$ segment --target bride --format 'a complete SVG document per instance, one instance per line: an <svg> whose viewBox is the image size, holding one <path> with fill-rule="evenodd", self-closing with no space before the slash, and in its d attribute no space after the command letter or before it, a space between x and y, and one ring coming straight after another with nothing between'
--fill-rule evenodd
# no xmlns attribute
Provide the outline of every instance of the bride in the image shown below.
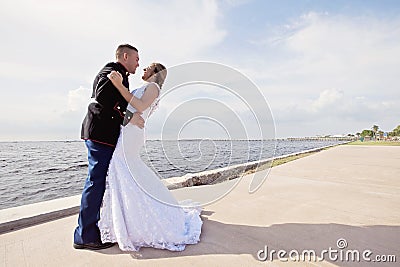
<svg viewBox="0 0 400 267"><path fill-rule="evenodd" d="M181 206L157 176L140 158L140 149L145 144L144 130L128 122L126 127L122 127L118 142L110 163L106 183L106 187L99 221L98 225L100 229L102 242L117 242L122 251L137 251L142 247L151 247L176 251L181 251L185 249L185 245L198 243L201 231L202 222L200 216L200 208L195 206ZM128 89L122 85L122 77L120 73L114 71L109 74L109 78L125 99L130 103L128 108L131 112L140 111L145 119L153 112L158 104L160 90L166 77L167 70L161 63L154 63L145 69L142 78L145 82L143 86L130 93Z"/></svg>

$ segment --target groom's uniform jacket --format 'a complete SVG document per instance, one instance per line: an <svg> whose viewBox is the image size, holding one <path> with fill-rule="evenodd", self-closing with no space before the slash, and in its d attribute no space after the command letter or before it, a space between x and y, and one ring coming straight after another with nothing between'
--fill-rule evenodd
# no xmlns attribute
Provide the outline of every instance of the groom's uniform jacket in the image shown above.
<svg viewBox="0 0 400 267"><path fill-rule="evenodd" d="M92 98L94 98L93 102L89 104L87 113L83 121L81 131L81 138L85 140L90 140L112 146L116 145L120 132L120 126L123 122L123 121L128 103L119 92L117 88L112 83L107 76L112 70L117 71L122 74L123 80L123 85L129 89L128 72L122 64L113 62L108 64L100 70L94 81L93 86Z"/></svg>

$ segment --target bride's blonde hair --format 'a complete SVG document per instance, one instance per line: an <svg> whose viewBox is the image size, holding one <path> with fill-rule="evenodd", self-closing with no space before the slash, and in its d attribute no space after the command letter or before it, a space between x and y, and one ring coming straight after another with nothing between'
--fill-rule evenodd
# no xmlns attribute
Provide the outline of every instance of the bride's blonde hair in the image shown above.
<svg viewBox="0 0 400 267"><path fill-rule="evenodd" d="M152 63L151 65L153 68L153 72L152 76L155 75L155 81L159 86L161 89L163 85L167 75L167 70L165 66L160 63Z"/></svg>

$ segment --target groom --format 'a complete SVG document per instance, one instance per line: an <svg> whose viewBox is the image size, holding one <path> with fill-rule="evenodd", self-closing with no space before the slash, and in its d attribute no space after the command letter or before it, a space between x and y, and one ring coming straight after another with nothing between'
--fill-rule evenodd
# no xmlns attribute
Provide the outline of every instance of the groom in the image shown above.
<svg viewBox="0 0 400 267"><path fill-rule="evenodd" d="M95 250L111 247L114 243L102 243L99 230L97 223L100 217L100 209L105 189L105 184L108 167L120 133L120 126L123 122L126 113L126 120L141 128L144 128L144 121L139 112L129 115L126 109L128 104L123 97L108 78L107 75L114 70L122 74L123 78L123 85L129 89L129 84L128 77L130 73L134 74L139 64L138 50L134 47L128 44L119 45L116 51L116 62L108 63L98 74L94 80L92 98L96 99L87 107L89 108L82 124L81 134L81 138L84 139L88 150L88 176L86 180L82 194L78 225L74 233L74 248L79 249L90 249Z"/></svg>

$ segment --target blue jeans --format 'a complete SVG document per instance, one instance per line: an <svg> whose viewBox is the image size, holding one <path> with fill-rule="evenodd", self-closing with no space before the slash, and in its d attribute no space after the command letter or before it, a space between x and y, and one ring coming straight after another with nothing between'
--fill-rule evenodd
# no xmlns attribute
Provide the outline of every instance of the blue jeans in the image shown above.
<svg viewBox="0 0 400 267"><path fill-rule="evenodd" d="M86 140L85 143L88 150L88 174L82 194L80 210L78 222L78 226L75 230L74 235L74 243L78 244L97 243L101 242L100 233L97 223L100 218L100 209L105 189L105 184L108 167L115 148L110 146L89 140Z"/></svg>

